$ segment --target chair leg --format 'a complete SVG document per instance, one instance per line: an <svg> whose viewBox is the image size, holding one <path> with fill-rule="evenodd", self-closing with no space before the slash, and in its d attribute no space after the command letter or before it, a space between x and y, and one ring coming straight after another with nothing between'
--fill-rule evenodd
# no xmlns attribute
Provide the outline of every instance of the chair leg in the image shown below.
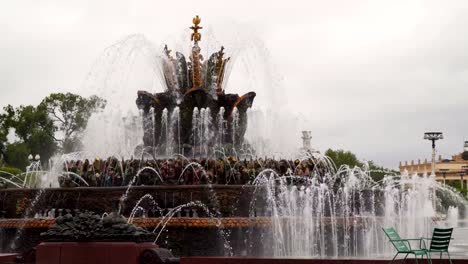
<svg viewBox="0 0 468 264"><path fill-rule="evenodd" d="M391 263L393 263L395 259L398 255L400 253L397 253L392 260Z"/></svg>
<svg viewBox="0 0 468 264"><path fill-rule="evenodd" d="M440 252L440 259L442 259L442 252Z"/></svg>
<svg viewBox="0 0 468 264"><path fill-rule="evenodd" d="M426 253L427 261L429 264L432 264L431 257L430 259L430 255L427 251Z"/></svg>
<svg viewBox="0 0 468 264"><path fill-rule="evenodd" d="M450 252L446 251L447 255L448 255L450 264L452 264L451 258L449 253Z"/></svg>
<svg viewBox="0 0 468 264"><path fill-rule="evenodd" d="M419 256L415 255L415 260L416 264L418 264L418 257Z"/></svg>
<svg viewBox="0 0 468 264"><path fill-rule="evenodd" d="M410 253L407 253L403 260L403 264L405 263L407 258L409 254Z"/></svg>

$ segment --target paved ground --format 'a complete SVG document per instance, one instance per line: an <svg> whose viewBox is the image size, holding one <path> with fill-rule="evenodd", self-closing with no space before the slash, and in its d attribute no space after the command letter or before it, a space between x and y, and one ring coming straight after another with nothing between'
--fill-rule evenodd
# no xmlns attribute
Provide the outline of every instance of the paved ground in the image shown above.
<svg viewBox="0 0 468 264"><path fill-rule="evenodd" d="M390 259L344 259L272 259L262 258L258 259L252 258L241 258L233 257L235 258L215 257L191 257L187 258L180 258L180 264L240 264L238 263L247 264L389 264ZM468 264L468 259L454 259L452 264ZM449 264L448 259L444 259L440 260L432 260L432 264ZM412 259L408 259L405 264L412 264L417 263ZM418 261L422 264L426 263L426 259Z"/></svg>

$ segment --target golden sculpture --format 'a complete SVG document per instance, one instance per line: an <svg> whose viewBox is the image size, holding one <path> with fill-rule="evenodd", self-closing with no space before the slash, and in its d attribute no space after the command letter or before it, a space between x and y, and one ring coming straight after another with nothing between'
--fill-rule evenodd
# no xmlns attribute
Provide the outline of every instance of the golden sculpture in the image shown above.
<svg viewBox="0 0 468 264"><path fill-rule="evenodd" d="M192 49L192 54L190 58L192 67L192 84L194 88L202 87L203 86L202 73L203 57L200 53L200 48L196 44Z"/></svg>
<svg viewBox="0 0 468 264"><path fill-rule="evenodd" d="M201 19L197 14L196 18L195 16L192 21L194 25L189 28L193 30L193 32L191 35L191 40L195 42L196 43L201 40L201 33L198 32L198 30L204 28L199 26Z"/></svg>
<svg viewBox="0 0 468 264"><path fill-rule="evenodd" d="M201 40L201 33L198 32L198 30L203 28L199 26L201 19L197 14L196 18L195 16L192 21L194 25L189 28L193 30L193 32L191 35L191 40L194 41L194 45L192 48L192 53L190 58L192 67L192 82L193 88L198 88L202 86L203 86L202 75L202 65L203 57L200 53L200 49L197 43Z"/></svg>

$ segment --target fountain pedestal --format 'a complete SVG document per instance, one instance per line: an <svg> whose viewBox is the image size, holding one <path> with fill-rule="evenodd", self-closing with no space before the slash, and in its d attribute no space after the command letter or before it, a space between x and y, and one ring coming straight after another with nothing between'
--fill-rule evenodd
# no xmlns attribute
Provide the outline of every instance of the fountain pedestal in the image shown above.
<svg viewBox="0 0 468 264"><path fill-rule="evenodd" d="M147 249L158 248L156 244L150 243L120 242L44 242L37 247L36 260L36 264L80 264L84 263L91 264L126 264L139 263L139 257L142 252Z"/></svg>

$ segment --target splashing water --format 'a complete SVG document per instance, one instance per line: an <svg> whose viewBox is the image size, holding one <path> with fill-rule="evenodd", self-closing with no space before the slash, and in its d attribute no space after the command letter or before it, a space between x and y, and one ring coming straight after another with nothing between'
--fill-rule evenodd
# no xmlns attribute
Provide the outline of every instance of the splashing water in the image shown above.
<svg viewBox="0 0 468 264"><path fill-rule="evenodd" d="M159 233L158 231L156 238L154 242L155 243L157 242L160 236L165 229L167 224L173 217L176 214L185 208L192 208L194 207L202 209L207 216L215 223L219 231L219 233L222 237L224 241L224 247L225 251L227 251L225 255L229 256L233 255L231 246L224 229L222 225L221 219L217 216L212 214L209 209L206 205L199 201L192 201L188 203L183 204L171 209L161 220L155 228L154 227L153 233L157 231L160 227Z"/></svg>
<svg viewBox="0 0 468 264"><path fill-rule="evenodd" d="M175 153L181 153L180 134L180 111L179 107L175 107L171 114L170 119L169 127L168 140L166 144L167 146L166 155L169 156L173 155Z"/></svg>
<svg viewBox="0 0 468 264"><path fill-rule="evenodd" d="M145 128L142 128L142 114L137 111L134 100L128 98L136 98L137 90L144 90L152 92L159 92L167 90L167 83L164 77L164 65L167 65L167 57L163 52L164 43L154 44L143 35L135 34L126 37L105 49L101 56L95 62L83 85L80 94L87 95L95 94L107 100L106 108L100 113L91 116L82 141L85 150L102 157L115 155L128 157L134 154L135 148L141 144ZM254 90L258 93L258 98L253 110L248 112L249 118L246 136L250 144L259 150L259 155L269 155L280 152L285 153L297 149L296 137L286 138L282 137L287 127L289 131L299 127L298 123L305 124L304 120L299 120L282 106L286 94L280 81L280 74L276 71L270 55L256 32L247 30L243 27L233 28L238 23L218 21L219 28L215 25L206 25L202 51L208 54L218 50L221 42L225 44L227 54L231 59L226 68L224 77L225 89L234 93L243 94L247 91ZM185 54L189 53L182 39L165 42ZM169 144L166 148L166 156L176 153L181 153L180 146ZM194 144L201 153L206 152L202 136ZM213 125L207 125L206 122L216 117L204 119L205 139ZM272 129L272 119L286 125ZM230 34L225 34L227 26L232 29ZM233 140L238 146L244 142ZM169 116L170 123L175 120ZM221 134L219 142L224 141ZM155 126L161 125L150 122ZM280 116L276 111L281 112Z"/></svg>
<svg viewBox="0 0 468 264"><path fill-rule="evenodd" d="M299 164L311 157L305 156L295 168L291 168L286 175L279 175L271 169L264 170L254 179L255 191L265 192L267 204L259 213L272 219L272 225L264 240L268 242L269 255L281 257L356 256L372 257L387 255L393 250L381 231L382 227L395 227L403 237L429 236L433 226L440 225L455 226L459 220L459 209L466 203L451 190L437 183L432 175L421 177L406 174L387 177L382 182L374 182L367 169L344 167L336 169L329 158L313 157L315 166L308 179L297 175ZM84 156L99 157L113 156L128 157L133 156L136 145L141 145L145 128L141 128L142 114L135 109L134 100L137 90L160 91L167 88L162 72L162 50L141 35L131 35L106 49L93 67L85 84L85 93L97 93L109 102L103 112L91 117L83 138L84 151L75 155L73 159ZM246 137L255 149L235 150L250 156L280 154L286 158L291 149L297 149L295 137L283 137L288 131L300 131L297 120L282 104L285 98L269 55L254 34L222 29L220 33L229 32L229 39L221 41L233 49L232 61L239 61L245 74L240 78L236 77L237 71L233 71L233 63L228 64L225 79L232 73L231 83L227 84L226 89L241 87L258 92L258 106L247 114L249 120ZM194 148L206 155L210 150L206 142L213 137L212 129L214 123L220 132L216 137L222 146L226 129L231 129L235 132L238 128L238 110L234 108L232 127L225 127L224 107L216 114L219 120L213 120L211 110L207 108L193 110L192 123ZM180 139L180 118L177 107L169 115L167 108L161 123L156 125L153 114L152 130L158 125L165 126L166 156L181 152ZM58 186L56 176L64 161L76 154L72 153L61 156L49 172L42 176L42 186ZM193 202L173 208L163 219L157 228L161 227L158 238L174 214L186 207L201 207L210 217L214 217L205 206L199 202ZM125 202L132 187L144 170L152 170L162 183L162 176L154 168L146 167L140 169L131 181L121 199ZM28 187L34 186L37 177L26 173L24 181L17 183L10 178L10 184ZM44 192L41 188L24 215L29 216ZM153 199L145 196L136 204L129 220L133 218L143 199ZM192 162L183 169L191 168L203 168L200 164ZM235 133L231 133L233 145L240 145L244 142L236 142ZM258 66L265 68L261 74L254 68ZM21 227L12 247L23 231ZM226 150L216 150L226 157ZM225 248L230 248L229 242L225 242ZM245 80L245 86L241 84L240 80ZM259 215L251 211L250 216ZM221 224L220 218L216 218L217 223ZM213 38L209 34L205 39ZM82 178L76 178L87 184ZM139 71L138 66L145 70Z"/></svg>
<svg viewBox="0 0 468 264"><path fill-rule="evenodd" d="M231 118L233 119L232 126L232 138L233 146L237 146L235 145L239 142L236 142L236 138L237 130L239 126L239 112L236 106L233 110Z"/></svg>
<svg viewBox="0 0 468 264"><path fill-rule="evenodd" d="M139 177L142 172L146 170L150 170L150 171L154 172L161 182L165 182L164 181L159 172L153 168L151 167L142 167L131 180L129 183L125 192L120 199L121 204L119 205L121 206L122 203L125 202L128 197L128 195L132 186L134 185L136 181ZM120 208L119 211L120 212L121 212L122 208Z"/></svg>
<svg viewBox="0 0 468 264"><path fill-rule="evenodd" d="M389 256L393 251L380 228L384 227L395 227L403 237L430 237L432 230L436 225L435 219L440 218L440 213L448 209L448 222L457 220L458 209L446 205L464 206L465 200L457 194L436 182L433 176L402 175L395 177L389 176L379 184L373 181L366 170L343 166L334 174L330 173L319 175L315 173L311 180L293 184L291 177L281 177L268 169L261 172L253 182L266 194L266 210L261 213L272 218L272 224L267 237L271 241L267 255L278 257L369 257ZM449 195L442 201L435 193L443 192ZM250 215L259 214L252 211ZM255 204L250 209L255 210Z"/></svg>
<svg viewBox="0 0 468 264"><path fill-rule="evenodd" d="M153 196L149 194L146 194L140 198L135 205L131 212L129 217L127 221L128 223L132 223L135 216L138 210L145 210L139 205L145 200L149 200L152 207L152 208L150 209L155 208L161 212L162 212L162 210L158 205L156 201L154 200Z"/></svg>

